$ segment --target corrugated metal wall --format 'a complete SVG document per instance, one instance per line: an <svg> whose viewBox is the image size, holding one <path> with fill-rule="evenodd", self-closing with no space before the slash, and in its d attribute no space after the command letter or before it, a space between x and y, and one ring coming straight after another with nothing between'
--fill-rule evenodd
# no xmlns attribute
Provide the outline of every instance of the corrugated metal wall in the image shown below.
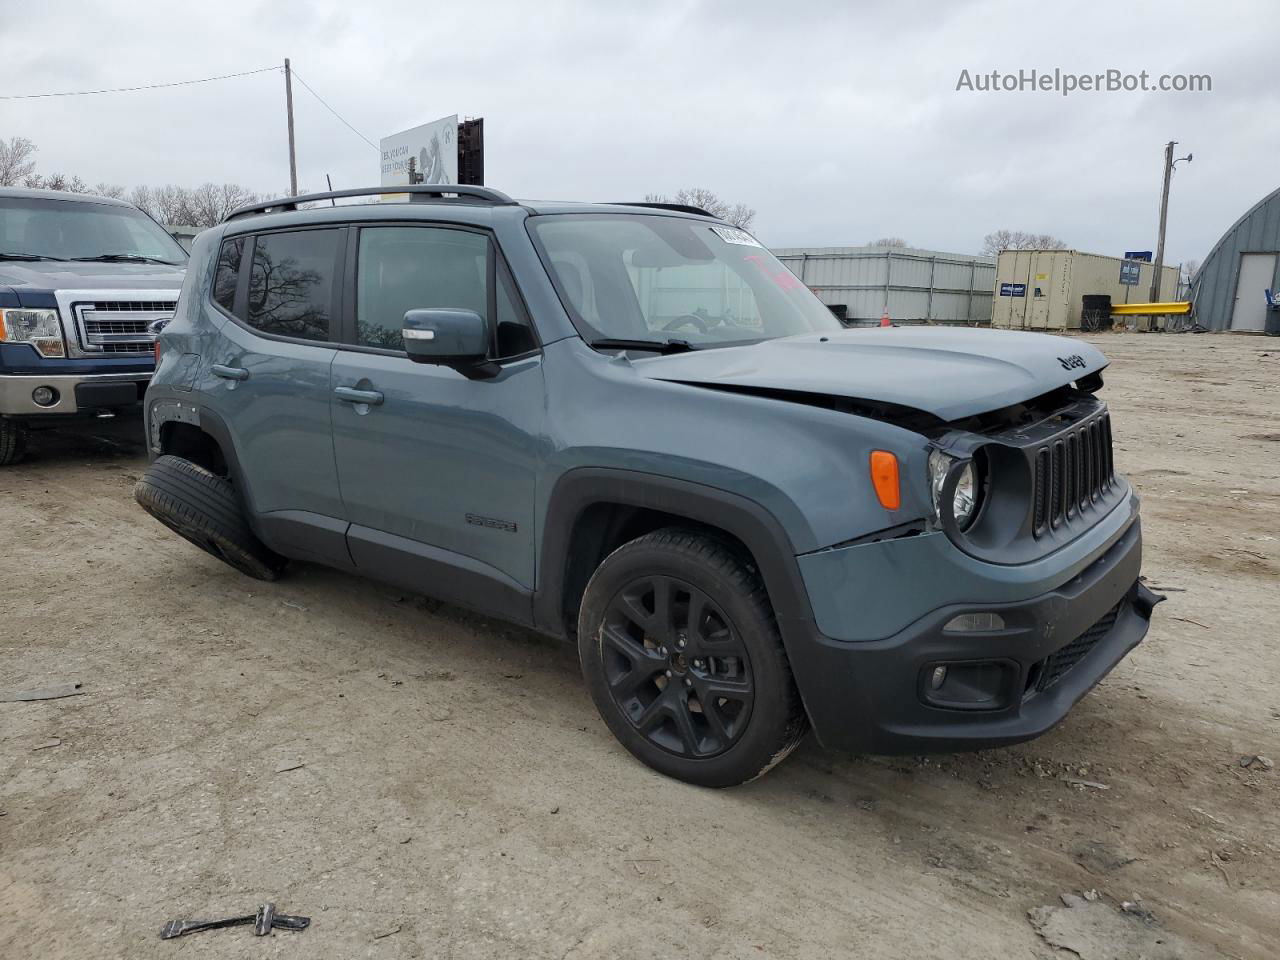
<svg viewBox="0 0 1280 960"><path fill-rule="evenodd" d="M1244 214L1220 239L1208 256L1194 279L1193 296L1197 323L1211 330L1227 330L1231 328L1242 254L1248 253L1280 253L1280 189L1277 189ZM1280 256L1272 281L1271 290L1280 289ZM1240 291L1243 296L1262 296L1261 291Z"/></svg>
<svg viewBox="0 0 1280 960"><path fill-rule="evenodd" d="M828 305L845 304L849 322L876 324L886 309L894 322L985 323L990 321L996 259L907 248L862 247L778 248L771 251Z"/></svg>

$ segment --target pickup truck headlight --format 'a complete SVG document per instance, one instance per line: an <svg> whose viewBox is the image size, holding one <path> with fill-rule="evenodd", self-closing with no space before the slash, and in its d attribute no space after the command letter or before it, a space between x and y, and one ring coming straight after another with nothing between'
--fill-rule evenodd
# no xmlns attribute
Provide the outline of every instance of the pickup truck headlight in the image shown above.
<svg viewBox="0 0 1280 960"><path fill-rule="evenodd" d="M973 461L968 461L964 467L956 486L952 500L952 511L959 527L962 531L969 526L977 512L979 494L977 472ZM935 515L940 516L939 507L945 481L956 459L936 450L929 455L930 487Z"/></svg>
<svg viewBox="0 0 1280 960"><path fill-rule="evenodd" d="M0 310L0 341L29 343L44 357L65 357L65 347L57 310L48 309L5 308Z"/></svg>

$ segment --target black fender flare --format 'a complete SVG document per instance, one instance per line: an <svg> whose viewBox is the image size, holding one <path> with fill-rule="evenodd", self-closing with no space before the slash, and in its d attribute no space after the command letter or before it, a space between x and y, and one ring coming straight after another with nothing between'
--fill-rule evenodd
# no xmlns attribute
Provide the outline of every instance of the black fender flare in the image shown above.
<svg viewBox="0 0 1280 960"><path fill-rule="evenodd" d="M561 607L573 529L584 511L594 504L605 503L657 510L723 530L743 543L750 552L763 578L788 654L807 626L812 629L813 613L790 539L777 519L759 503L742 496L699 483L624 469L583 467L566 471L557 481L549 497L539 557L538 586L534 596L534 620L540 630L561 637L568 635Z"/></svg>

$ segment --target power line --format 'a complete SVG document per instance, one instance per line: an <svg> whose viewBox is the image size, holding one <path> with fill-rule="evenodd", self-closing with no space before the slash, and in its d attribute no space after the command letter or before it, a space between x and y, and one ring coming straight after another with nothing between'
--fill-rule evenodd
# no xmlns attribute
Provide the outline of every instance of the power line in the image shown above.
<svg viewBox="0 0 1280 960"><path fill-rule="evenodd" d="M312 94L318 101L355 134L376 150L381 149L365 136L344 118L311 88L295 69L291 73L306 90Z"/></svg>
<svg viewBox="0 0 1280 960"><path fill-rule="evenodd" d="M254 70L198 79L138 86L78 91L69 91L50 93L19 95L0 95L0 100L18 100L128 92L133 92L197 84L282 70L280 66L271 66Z"/></svg>

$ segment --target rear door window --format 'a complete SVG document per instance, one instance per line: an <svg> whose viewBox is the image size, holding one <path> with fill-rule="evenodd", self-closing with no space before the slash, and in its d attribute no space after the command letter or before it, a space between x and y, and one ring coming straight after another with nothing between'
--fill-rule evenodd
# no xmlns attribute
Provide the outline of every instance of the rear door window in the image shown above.
<svg viewBox="0 0 1280 960"><path fill-rule="evenodd" d="M326 342L333 340L339 257L344 233L339 228L258 234L254 239L245 320L251 326L269 335Z"/></svg>

